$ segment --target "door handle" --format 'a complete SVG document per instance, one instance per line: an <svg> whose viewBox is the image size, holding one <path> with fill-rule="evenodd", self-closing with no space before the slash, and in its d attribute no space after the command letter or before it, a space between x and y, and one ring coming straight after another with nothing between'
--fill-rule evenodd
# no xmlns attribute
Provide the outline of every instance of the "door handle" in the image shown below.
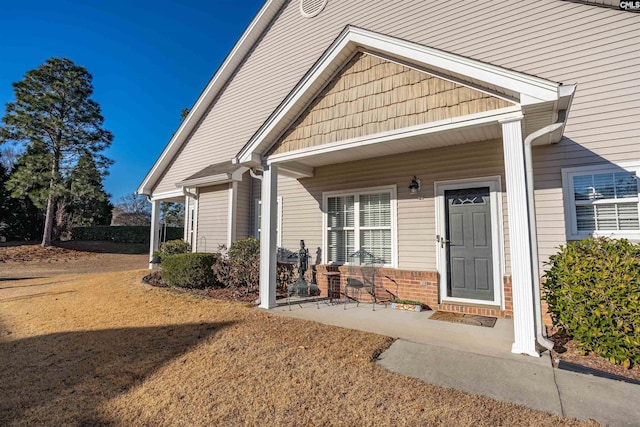
<svg viewBox="0 0 640 427"><path fill-rule="evenodd" d="M440 240L439 240L441 248L444 248L444 245L451 242L450 241L450 240L445 239L444 237L440 237Z"/></svg>

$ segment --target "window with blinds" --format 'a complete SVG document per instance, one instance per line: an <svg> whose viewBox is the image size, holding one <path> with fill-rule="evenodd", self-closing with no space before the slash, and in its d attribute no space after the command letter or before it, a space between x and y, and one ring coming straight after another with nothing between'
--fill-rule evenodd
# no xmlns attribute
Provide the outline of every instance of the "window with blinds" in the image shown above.
<svg viewBox="0 0 640 427"><path fill-rule="evenodd" d="M393 238L392 191L388 191L371 193L357 192L350 194L330 195L325 198L327 262L335 264L345 264L349 262L349 256L360 249L364 249L383 261L385 265L391 265L393 261Z"/></svg>
<svg viewBox="0 0 640 427"><path fill-rule="evenodd" d="M565 191L569 199L567 209L571 209L571 215L568 222L570 229L569 237L579 237L589 235L608 235L620 237L634 237L640 233L639 186L636 171L623 170L619 168L604 168L600 167L590 172L588 168L578 168L574 171L563 171Z"/></svg>

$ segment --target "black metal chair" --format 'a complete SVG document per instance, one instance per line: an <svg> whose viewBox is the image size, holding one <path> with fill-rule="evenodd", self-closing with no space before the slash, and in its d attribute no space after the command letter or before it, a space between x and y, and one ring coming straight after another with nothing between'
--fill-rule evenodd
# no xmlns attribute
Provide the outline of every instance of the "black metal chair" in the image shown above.
<svg viewBox="0 0 640 427"><path fill-rule="evenodd" d="M360 300L363 293L368 294L372 301L373 312L377 303L376 288L376 281L378 274L378 269L383 265L383 261L364 249L363 248L349 256L351 265L361 265L359 277L348 277L344 291L345 298L344 309L347 310L347 305L350 299L354 299L358 308Z"/></svg>

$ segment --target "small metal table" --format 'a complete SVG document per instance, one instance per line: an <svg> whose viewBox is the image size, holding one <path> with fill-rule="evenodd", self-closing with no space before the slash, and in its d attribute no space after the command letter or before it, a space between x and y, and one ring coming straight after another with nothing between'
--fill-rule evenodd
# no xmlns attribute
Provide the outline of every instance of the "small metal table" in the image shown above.
<svg viewBox="0 0 640 427"><path fill-rule="evenodd" d="M337 294L337 298L340 299L340 281L341 273L334 271L331 271L323 273L327 279L328 287L328 293L329 301L332 305L334 303L333 299Z"/></svg>

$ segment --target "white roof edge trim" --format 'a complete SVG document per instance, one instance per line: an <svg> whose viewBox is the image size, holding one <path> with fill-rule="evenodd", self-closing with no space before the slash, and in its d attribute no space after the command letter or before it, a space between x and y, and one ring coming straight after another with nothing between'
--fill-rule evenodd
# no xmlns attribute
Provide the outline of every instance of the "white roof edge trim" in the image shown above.
<svg viewBox="0 0 640 427"><path fill-rule="evenodd" d="M183 190L179 189L177 190L169 191L155 194L152 198L151 196L151 201L162 201L162 200L174 198L184 196Z"/></svg>
<svg viewBox="0 0 640 427"><path fill-rule="evenodd" d="M357 43L422 62L423 64L437 66L461 75L471 77L478 80L521 93L533 98L537 98L541 101L551 101L556 99L559 83L554 82L534 76L501 67L407 41L353 27L351 40Z"/></svg>
<svg viewBox="0 0 640 427"><path fill-rule="evenodd" d="M286 0L267 0L243 33L198 98L187 116L183 121L139 186L135 193L145 195L151 195L152 190L161 174L168 165L182 145L197 125L211 103L217 96L235 70L276 15L280 9L286 2Z"/></svg>
<svg viewBox="0 0 640 427"><path fill-rule="evenodd" d="M265 123L236 155L236 161L240 163L251 161L265 140L279 123L290 111L305 93L340 54L347 49L352 50L363 48L382 51L388 55L409 59L413 62L418 62L426 66L434 66L493 85L511 90L520 94L527 104L541 102L554 101L558 99L558 88L562 85L558 83L443 51L348 25L333 43Z"/></svg>
<svg viewBox="0 0 640 427"><path fill-rule="evenodd" d="M250 168L246 167L241 167L235 171L231 173L222 173L204 177L189 180L185 180L181 182L174 184L179 188L187 188L211 185L216 185L223 184L236 181L242 181L242 175Z"/></svg>
<svg viewBox="0 0 640 427"><path fill-rule="evenodd" d="M276 164L294 161L318 154L323 154L358 147L364 147L396 140L445 131L449 131L468 127L485 125L510 121L521 120L523 116L521 109L517 105L496 110L432 122L391 131L387 131L371 135L367 135L340 141L300 149L270 156L266 164Z"/></svg>

